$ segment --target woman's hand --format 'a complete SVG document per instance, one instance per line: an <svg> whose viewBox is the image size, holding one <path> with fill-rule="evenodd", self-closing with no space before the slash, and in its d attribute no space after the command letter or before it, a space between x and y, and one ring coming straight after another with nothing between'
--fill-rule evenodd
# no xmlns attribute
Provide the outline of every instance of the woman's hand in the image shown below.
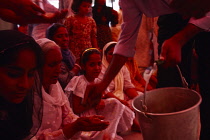
<svg viewBox="0 0 210 140"><path fill-rule="evenodd" d="M75 123L76 123L75 128L76 129L79 131L99 131L103 130L107 128L109 124L109 122L105 121L103 121L104 117L103 116L95 115L94 116L86 117L81 117L77 119Z"/></svg>
<svg viewBox="0 0 210 140"><path fill-rule="evenodd" d="M103 121L104 117L103 116L95 115L93 116L85 117L81 117L79 118L74 122L64 126L63 129L63 133L67 139L68 139L74 136L77 132L82 131L101 131L107 128L109 124L109 122L105 121Z"/></svg>

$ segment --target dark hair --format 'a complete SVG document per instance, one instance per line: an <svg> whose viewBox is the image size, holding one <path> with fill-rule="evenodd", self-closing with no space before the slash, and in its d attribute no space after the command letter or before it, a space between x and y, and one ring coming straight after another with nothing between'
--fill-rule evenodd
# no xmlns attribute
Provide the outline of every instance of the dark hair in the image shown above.
<svg viewBox="0 0 210 140"><path fill-rule="evenodd" d="M37 65L37 69L38 68L42 67L42 57L43 59L42 51L40 47L35 41L33 38L20 32L11 30L3 30L1 31L0 32L0 67L11 63L15 61L18 55L18 51L19 52L26 49L31 50L35 53Z"/></svg>
<svg viewBox="0 0 210 140"><path fill-rule="evenodd" d="M114 48L117 43L112 43L112 44L108 46L104 53L106 56L108 52L113 48Z"/></svg>
<svg viewBox="0 0 210 140"><path fill-rule="evenodd" d="M89 61L89 56L93 54L100 54L101 56L101 52L96 48L88 48L86 49L81 53L80 58L80 65L82 65L86 64L87 61Z"/></svg>
<svg viewBox="0 0 210 140"><path fill-rule="evenodd" d="M57 30L61 27L67 28L66 27L66 26L62 24L58 23L54 23L49 27L47 28L46 33L46 38L51 39L49 40L53 40L53 37Z"/></svg>
<svg viewBox="0 0 210 140"><path fill-rule="evenodd" d="M94 7L97 7L98 5L98 0L95 0L94 3ZM104 3L103 7L106 7L106 0L105 0L105 5Z"/></svg>
<svg viewBox="0 0 210 140"><path fill-rule="evenodd" d="M74 13L74 14L78 14L80 5L83 3L81 2L87 2L91 4L92 4L92 0L73 0L73 2L71 8Z"/></svg>
<svg viewBox="0 0 210 140"><path fill-rule="evenodd" d="M29 136L28 139L29 139L36 134L41 124L42 114L42 103L41 88L41 84L38 84L36 80L35 83L33 87L30 92L29 92L21 103L17 104L10 103L5 100L4 98L0 96L0 135L2 139L12 139L21 140ZM35 54L37 62L37 70L42 67L42 51L40 47L35 41L33 38L20 32L13 30L3 30L1 31L0 32L0 67L2 67L11 63L15 61L18 56L18 53L22 50L28 49L33 51ZM32 117L34 112L34 108L36 108L37 120L36 124L36 128L32 127L34 124ZM36 102L38 104L34 104L34 100L35 96L34 92L37 91ZM38 76L36 74L35 79L38 79ZM2 115L4 114L8 114L6 116Z"/></svg>

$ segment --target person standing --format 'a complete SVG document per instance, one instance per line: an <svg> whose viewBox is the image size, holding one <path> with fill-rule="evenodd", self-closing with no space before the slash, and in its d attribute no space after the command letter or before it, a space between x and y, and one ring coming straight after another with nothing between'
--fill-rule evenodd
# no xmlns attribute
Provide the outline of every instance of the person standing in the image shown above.
<svg viewBox="0 0 210 140"><path fill-rule="evenodd" d="M167 68L176 65L181 62L181 50L184 44L185 44L192 38L202 32L210 31L210 8L209 1L206 0L200 1L197 0L193 1L184 0L186 1L178 0L149 0L145 1L141 0L124 0L120 3L123 13L123 17L122 32L120 36L119 40L114 51L114 55L111 63L105 74L104 78L101 83L99 83L96 85L90 85L85 92L93 94L101 94L106 88L127 60L128 57L132 57L135 53L135 48L136 40L143 13L147 16L152 17L168 14L176 13L180 13L184 17L190 19L186 26L176 33L171 37L164 41L161 49L160 58L165 60L164 67ZM201 88L201 94L204 100L201 105L201 130L204 131L209 132L210 128L210 124L209 120L210 116L208 109L210 105L210 81L209 83L210 75L206 73L206 76L200 79L199 83ZM210 66L209 68L208 63L210 59L206 59L210 55L204 55L206 56L199 55L200 67L206 68L206 71L210 71ZM210 137L210 133L201 134L202 140L209 139ZM204 54L210 54L209 48L200 47L199 49L203 50ZM198 42L209 42L209 39L202 38ZM202 117L204 113L205 118ZM97 102L100 100L94 100ZM101 97L97 95L96 97ZM202 71L199 72L202 73Z"/></svg>

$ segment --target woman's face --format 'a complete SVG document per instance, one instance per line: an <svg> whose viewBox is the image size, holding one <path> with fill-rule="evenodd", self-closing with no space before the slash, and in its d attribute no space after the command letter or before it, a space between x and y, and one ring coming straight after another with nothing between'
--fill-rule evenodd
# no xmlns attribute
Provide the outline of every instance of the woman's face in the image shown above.
<svg viewBox="0 0 210 140"><path fill-rule="evenodd" d="M88 15L91 11L91 3L86 2L82 2L80 6L79 7L79 14L82 15Z"/></svg>
<svg viewBox="0 0 210 140"><path fill-rule="evenodd" d="M53 36L53 42L54 40L56 44L58 44L61 48L62 49L68 49L69 47L69 37L67 29L64 27L59 27Z"/></svg>
<svg viewBox="0 0 210 140"><path fill-rule="evenodd" d="M100 73L102 68L101 63L102 65L101 59L101 55L99 54L93 53L95 54L91 54L89 57L89 59L83 67L83 68L85 71L85 75L88 81L92 81L99 76Z"/></svg>
<svg viewBox="0 0 210 140"><path fill-rule="evenodd" d="M33 85L34 81L34 76L36 69L36 58L35 53L30 50L23 50L21 51L20 51L16 60L12 63L5 66L0 67L0 96L1 96L8 101L12 103L16 103L17 104L22 102L27 94L28 93L29 93Z"/></svg>
<svg viewBox="0 0 210 140"><path fill-rule="evenodd" d="M106 55L106 59L108 63L112 63L111 62L113 55L114 47L112 48L108 51Z"/></svg>
<svg viewBox="0 0 210 140"><path fill-rule="evenodd" d="M44 85L48 85L55 84L57 82L61 67L62 56L60 50L56 49L53 49L49 51L45 54L44 59L45 57L45 62L43 68L43 83Z"/></svg>

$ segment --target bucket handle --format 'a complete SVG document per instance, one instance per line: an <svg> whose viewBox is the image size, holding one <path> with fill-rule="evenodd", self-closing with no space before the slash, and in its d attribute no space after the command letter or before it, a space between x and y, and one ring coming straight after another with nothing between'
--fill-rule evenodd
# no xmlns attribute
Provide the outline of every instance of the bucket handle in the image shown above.
<svg viewBox="0 0 210 140"><path fill-rule="evenodd" d="M147 108L146 111L144 107L146 107L142 99L141 101L140 99L141 103L141 104L145 111L141 111L142 114L151 121L152 121L152 117L151 119L150 115L148 115L147 111L146 113Z"/></svg>
<svg viewBox="0 0 210 140"><path fill-rule="evenodd" d="M182 84L184 88L188 88L188 84L184 76L183 76L181 71L178 65L176 65L178 71L182 81Z"/></svg>

